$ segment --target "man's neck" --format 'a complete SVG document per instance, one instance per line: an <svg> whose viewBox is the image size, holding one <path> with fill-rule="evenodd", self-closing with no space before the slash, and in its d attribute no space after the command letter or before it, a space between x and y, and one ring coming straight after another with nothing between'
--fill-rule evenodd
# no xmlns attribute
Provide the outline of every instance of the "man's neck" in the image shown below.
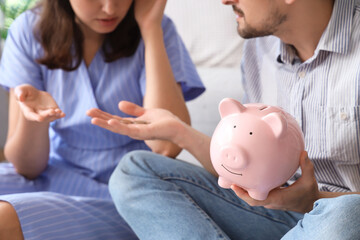
<svg viewBox="0 0 360 240"><path fill-rule="evenodd" d="M283 30L276 34L281 40L287 44L294 46L301 61L305 61L313 56L321 37L327 26L330 20L334 4L334 0L320 1L311 0L309 1L296 1L290 10L289 16L291 17L284 27Z"/></svg>

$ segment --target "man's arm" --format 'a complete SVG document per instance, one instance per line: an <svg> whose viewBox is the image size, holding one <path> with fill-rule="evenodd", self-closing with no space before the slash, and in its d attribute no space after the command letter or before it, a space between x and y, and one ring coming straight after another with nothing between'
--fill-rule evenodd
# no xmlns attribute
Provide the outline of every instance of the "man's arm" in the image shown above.
<svg viewBox="0 0 360 240"><path fill-rule="evenodd" d="M196 130L181 120L169 111L162 109L146 109L130 102L123 101L119 103L119 109L124 113L137 117L135 118L121 118L117 116L106 113L98 109L90 109L87 113L92 119L92 123L116 133L128 136L135 139L144 140L164 140L169 141L190 152L204 167L207 170L214 175L217 176L216 172L212 166L210 158L210 137Z"/></svg>

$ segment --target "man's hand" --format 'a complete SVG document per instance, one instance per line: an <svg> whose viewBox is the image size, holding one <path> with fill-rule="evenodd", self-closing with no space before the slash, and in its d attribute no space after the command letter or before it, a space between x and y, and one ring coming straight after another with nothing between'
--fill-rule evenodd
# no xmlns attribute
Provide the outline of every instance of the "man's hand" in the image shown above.
<svg viewBox="0 0 360 240"><path fill-rule="evenodd" d="M165 140L172 141L176 133L177 126L183 122L180 119L167 110L161 109L146 109L133 103L125 101L119 102L119 109L124 113L137 117L135 118L124 118L104 112L99 109L89 109L86 114L92 118L91 122L93 124L119 134L126 135L132 138L140 140Z"/></svg>
<svg viewBox="0 0 360 240"><path fill-rule="evenodd" d="M28 121L45 122L49 123L57 119L65 117L65 115L60 109L55 101L49 93L42 91L38 90L32 86L27 84L17 86L14 90L14 94L18 102L23 114Z"/></svg>
<svg viewBox="0 0 360 240"><path fill-rule="evenodd" d="M238 197L242 199L250 205L253 206L263 206L267 208L300 212L303 213L311 211L313 207L313 203L319 198L319 192L317 183L315 178L313 165L308 157L307 152L304 151L301 155L300 160L300 165L302 172L302 176L293 184L288 187L280 187L272 190L266 199L262 201L258 201L251 198L245 190L235 185L231 186L232 190L236 193Z"/></svg>

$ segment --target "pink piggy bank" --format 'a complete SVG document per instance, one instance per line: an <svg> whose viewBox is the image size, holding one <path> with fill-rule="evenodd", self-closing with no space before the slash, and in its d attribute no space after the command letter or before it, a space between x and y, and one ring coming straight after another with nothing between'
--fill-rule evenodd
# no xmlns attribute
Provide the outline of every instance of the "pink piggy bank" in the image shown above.
<svg viewBox="0 0 360 240"><path fill-rule="evenodd" d="M226 98L219 103L219 108L221 119L212 136L210 148L210 153L212 164L219 175L218 184L224 188L229 188L233 184L237 185L245 189L252 198L258 200L265 200L271 190L284 184L295 172L299 166L299 161L301 153L304 149L304 138L301 130L295 119L285 111L278 107L261 104L242 104L234 99Z"/></svg>

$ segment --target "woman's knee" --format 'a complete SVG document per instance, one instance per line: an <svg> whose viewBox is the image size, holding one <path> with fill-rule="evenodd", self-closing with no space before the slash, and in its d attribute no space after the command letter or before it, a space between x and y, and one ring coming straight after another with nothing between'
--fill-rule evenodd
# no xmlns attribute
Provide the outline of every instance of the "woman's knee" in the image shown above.
<svg viewBox="0 0 360 240"><path fill-rule="evenodd" d="M23 236L19 219L17 214L13 206L9 203L4 201L0 201L0 239L23 239Z"/></svg>

